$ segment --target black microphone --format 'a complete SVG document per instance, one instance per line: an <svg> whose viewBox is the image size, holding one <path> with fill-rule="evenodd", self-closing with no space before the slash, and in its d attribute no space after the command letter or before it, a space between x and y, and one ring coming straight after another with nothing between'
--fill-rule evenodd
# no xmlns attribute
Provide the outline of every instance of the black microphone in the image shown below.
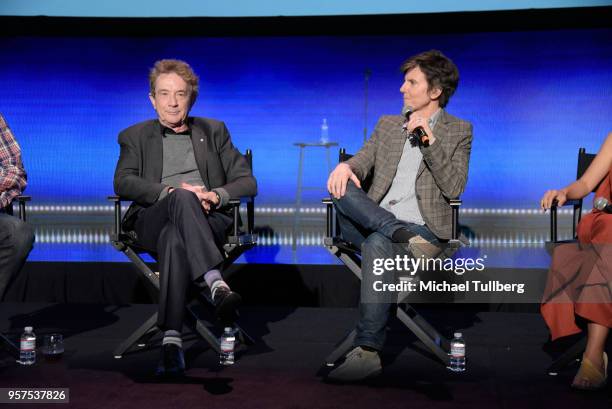
<svg viewBox="0 0 612 409"><path fill-rule="evenodd" d="M416 146L421 145L425 147L429 147L429 137L426 132L422 126L418 126L408 133L408 138L412 146ZM408 121L413 110L411 106L404 106L402 109L402 114L406 119Z"/></svg>
<svg viewBox="0 0 612 409"><path fill-rule="evenodd" d="M608 214L612 214L612 205L610 204L609 203L607 199L603 197L599 197L595 199L594 204L594 208Z"/></svg>

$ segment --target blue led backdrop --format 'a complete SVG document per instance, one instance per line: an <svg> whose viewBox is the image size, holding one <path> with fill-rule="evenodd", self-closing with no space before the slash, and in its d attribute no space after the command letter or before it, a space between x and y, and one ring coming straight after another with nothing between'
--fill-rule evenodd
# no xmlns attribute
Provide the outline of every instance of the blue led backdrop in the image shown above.
<svg viewBox="0 0 612 409"><path fill-rule="evenodd" d="M399 66L406 57L431 48L439 49L455 61L461 73L460 87L448 106L449 112L474 123L474 138L468 184L462 209L486 209L462 215L462 223L472 230L473 247L504 244L541 245L547 239L547 218L538 215L505 218L503 209L535 209L544 190L564 185L575 178L577 148L597 149L612 126L612 29L449 34L406 36L203 37L199 38L162 37L172 27L161 27L157 38L35 37L6 37L2 38L3 62L0 66L0 108L20 142L29 178L27 193L33 196L31 219L37 230L37 245L30 260L124 260L107 243L113 220L110 211L77 214L44 208L51 205L109 206L105 197L112 193L112 178L119 151L116 138L119 131L135 123L155 116L148 100L148 69L159 58L179 58L188 61L201 76L201 94L191 114L224 119L239 150L254 149L254 169L259 183L257 226L269 226L252 258L264 262L279 262L278 248L291 243L299 151L292 143L318 140L323 119L327 119L330 139L354 152L363 144L364 128L371 132L380 114L399 113L401 106ZM280 262L332 263L328 254L313 256L324 230L324 214L316 213L299 221L297 245L312 248L300 259L291 254ZM308 149L304 169L304 184L323 187L328 173L323 149ZM514 267L527 260L524 249L501 251L495 265ZM323 189L305 193L305 205L320 211ZM547 266L546 253L538 250L537 260L527 265ZM365 74L370 71L366 119ZM334 147L331 162L337 161Z"/></svg>
<svg viewBox="0 0 612 409"><path fill-rule="evenodd" d="M116 135L122 128L154 116L147 97L147 70L156 59L167 57L187 60L201 76L201 95L191 113L225 120L239 149L253 148L260 189L259 204L291 204L295 198L298 152L292 142L317 140L323 118L329 123L330 139L354 152L364 142L364 71L370 70L367 128L371 132L379 115L399 112L401 105L399 64L411 54L435 47L454 59L461 72L461 83L447 110L473 122L475 135L467 190L463 198L467 207L533 207L545 188L562 184L574 178L573 164L578 146L596 149L612 124L612 30L576 30L566 31L458 34L396 37L156 38L3 38L3 53L12 57L0 66L1 108L22 145L30 183L28 193L34 195L38 204L100 204L112 190L112 176L118 153ZM323 186L326 174L323 152L314 150L307 154L305 182ZM311 201L319 199L322 193L312 193Z"/></svg>

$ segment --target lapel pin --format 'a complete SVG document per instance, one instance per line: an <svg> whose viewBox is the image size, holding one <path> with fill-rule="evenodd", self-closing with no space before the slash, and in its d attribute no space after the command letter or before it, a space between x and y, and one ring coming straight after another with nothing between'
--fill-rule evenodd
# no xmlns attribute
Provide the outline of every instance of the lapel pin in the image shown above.
<svg viewBox="0 0 612 409"><path fill-rule="evenodd" d="M201 139L200 138L200 142L203 142L205 140Z"/></svg>

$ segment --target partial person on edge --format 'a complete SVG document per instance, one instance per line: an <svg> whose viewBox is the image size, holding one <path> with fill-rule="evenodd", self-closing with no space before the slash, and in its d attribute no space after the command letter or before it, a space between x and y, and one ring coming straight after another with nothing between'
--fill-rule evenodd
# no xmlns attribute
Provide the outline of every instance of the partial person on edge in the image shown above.
<svg viewBox="0 0 612 409"><path fill-rule="evenodd" d="M20 148L13 134L7 124L2 114L0 114L0 301L5 297L7 289L15 279L25 262L33 246L34 240L34 233L33 228L16 217L6 214L6 210L11 204L13 200L23 192L27 184L27 176L22 161Z"/></svg>
<svg viewBox="0 0 612 409"><path fill-rule="evenodd" d="M612 214L594 208L591 213L584 215L577 226L578 243L568 243L556 245L553 251L551 265L541 308L541 312L550 331L552 340L578 333L583 330L577 325L583 323L587 330L587 343L580 368L571 385L575 389L590 390L602 389L607 383L608 358L604 350L612 322ZM540 205L542 209L549 209L555 200L560 207L569 199L582 199L597 187L595 198L603 197L612 203L612 133L609 133L596 157L580 179L561 189L547 191L541 200Z"/></svg>

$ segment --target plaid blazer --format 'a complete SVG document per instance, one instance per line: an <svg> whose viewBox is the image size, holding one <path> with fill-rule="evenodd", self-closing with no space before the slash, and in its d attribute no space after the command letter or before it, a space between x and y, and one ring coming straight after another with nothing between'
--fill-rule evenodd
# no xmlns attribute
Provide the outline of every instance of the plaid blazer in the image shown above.
<svg viewBox="0 0 612 409"><path fill-rule="evenodd" d="M420 147L423 156L416 179L416 196L421 214L427 226L439 239L450 240L452 233L450 200L459 197L464 190L467 180L468 168L472 139L472 124L446 113L443 109L433 129L436 141L428 147ZM406 133L401 129L405 119L400 115L388 115L380 118L371 137L359 151L347 162L360 180L364 180L373 171L372 184L367 195L378 204L389 190L395 176L407 137Z"/></svg>
<svg viewBox="0 0 612 409"><path fill-rule="evenodd" d="M2 114L0 114L0 209L7 207L12 201L16 197L21 194L27 184L27 176L23 166L20 148L13 134L7 124Z"/></svg>
<svg viewBox="0 0 612 409"><path fill-rule="evenodd" d="M119 135L120 154L116 167L114 179L114 189L116 194L133 202L123 218L123 230L128 231L133 230L133 224L140 209L153 205L158 199L161 192L166 186L161 183L163 168L163 141L162 128L158 120L149 120L132 126L122 131ZM215 190L220 195L222 207L232 198L257 195L257 183L245 158L233 145L228 130L223 122L208 118L188 117L195 160L205 186L210 190ZM230 209L224 208L220 210L231 216Z"/></svg>

